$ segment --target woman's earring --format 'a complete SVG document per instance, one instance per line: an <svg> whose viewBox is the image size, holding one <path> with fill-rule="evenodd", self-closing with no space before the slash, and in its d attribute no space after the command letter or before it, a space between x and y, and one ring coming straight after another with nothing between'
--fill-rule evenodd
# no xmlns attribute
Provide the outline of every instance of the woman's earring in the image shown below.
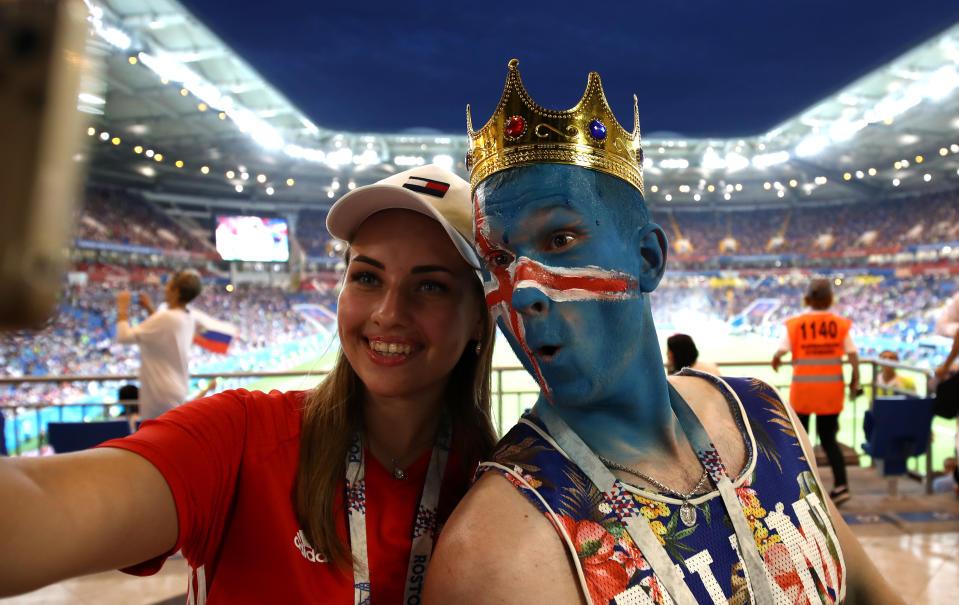
<svg viewBox="0 0 959 605"><path fill-rule="evenodd" d="M481 354L482 350L482 345L481 341L478 340L476 341L475 352L478 357Z"/></svg>

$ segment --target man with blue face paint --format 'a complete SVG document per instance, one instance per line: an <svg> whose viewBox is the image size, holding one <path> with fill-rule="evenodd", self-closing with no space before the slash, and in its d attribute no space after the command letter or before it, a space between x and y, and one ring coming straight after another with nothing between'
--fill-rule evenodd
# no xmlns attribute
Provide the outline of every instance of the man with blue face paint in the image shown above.
<svg viewBox="0 0 959 605"><path fill-rule="evenodd" d="M513 59L501 101L489 122L477 132L469 122L470 151L467 159L474 191L474 231L477 249L483 261L487 302L520 359L542 388L536 406L504 438L442 533L427 578L423 603L665 604L670 603L901 603L876 571L822 490L809 443L796 418L770 386L752 379L721 379L690 370L666 379L648 296L662 278L667 250L663 229L651 222L643 196L642 157L635 99L633 132L623 129L610 111L597 74L590 74L584 97L569 111L540 108L526 93Z"/></svg>

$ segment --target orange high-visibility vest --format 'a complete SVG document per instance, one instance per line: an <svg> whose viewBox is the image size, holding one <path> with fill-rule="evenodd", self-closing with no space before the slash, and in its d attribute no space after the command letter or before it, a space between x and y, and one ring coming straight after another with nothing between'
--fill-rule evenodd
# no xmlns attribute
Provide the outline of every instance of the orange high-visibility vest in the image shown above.
<svg viewBox="0 0 959 605"><path fill-rule="evenodd" d="M790 402L797 414L837 414L842 410L844 401L844 382L842 361L844 354L844 343L852 324L851 320L828 311L806 313L786 321L793 361L793 375L790 387Z"/></svg>

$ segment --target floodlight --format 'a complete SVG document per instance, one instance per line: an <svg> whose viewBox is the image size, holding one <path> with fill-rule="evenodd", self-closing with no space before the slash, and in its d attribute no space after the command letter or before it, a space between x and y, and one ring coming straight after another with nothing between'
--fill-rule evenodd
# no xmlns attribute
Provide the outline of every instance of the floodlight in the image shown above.
<svg viewBox="0 0 959 605"><path fill-rule="evenodd" d="M366 166L378 164L380 163L380 158L378 153L369 147L359 154L354 154L352 160L355 165L362 166Z"/></svg>
<svg viewBox="0 0 959 605"><path fill-rule="evenodd" d="M788 151L782 150L784 151L773 152L754 156L752 160L753 165L759 168L766 168L783 163L789 160L790 156Z"/></svg>
<svg viewBox="0 0 959 605"><path fill-rule="evenodd" d="M701 162L702 168L708 170L721 170L726 167L726 163L712 147L709 147L704 153Z"/></svg>
<svg viewBox="0 0 959 605"><path fill-rule="evenodd" d="M940 101L946 98L955 88L959 87L959 74L954 67L949 64L938 69L934 72L928 75L926 81L924 88L925 96L931 100L936 101Z"/></svg>
<svg viewBox="0 0 959 605"><path fill-rule="evenodd" d="M353 163L353 151L348 147L341 147L335 151L331 152L326 155L326 163L331 167L336 168Z"/></svg>
<svg viewBox="0 0 959 605"><path fill-rule="evenodd" d="M808 157L817 154L826 148L829 144L829 138L823 135L812 135L799 142L796 147L795 152L798 157Z"/></svg>
<svg viewBox="0 0 959 605"><path fill-rule="evenodd" d="M453 166L453 159L450 155L444 154L435 155L432 159L432 163L445 169L451 170Z"/></svg>
<svg viewBox="0 0 959 605"><path fill-rule="evenodd" d="M731 173L740 170L749 166L749 159L738 153L730 153L726 155L725 161L727 168L727 172Z"/></svg>
<svg viewBox="0 0 959 605"><path fill-rule="evenodd" d="M835 142L843 142L852 138L857 132L865 127L869 123L864 120L854 120L850 121L837 121L832 123L829 127L829 137Z"/></svg>

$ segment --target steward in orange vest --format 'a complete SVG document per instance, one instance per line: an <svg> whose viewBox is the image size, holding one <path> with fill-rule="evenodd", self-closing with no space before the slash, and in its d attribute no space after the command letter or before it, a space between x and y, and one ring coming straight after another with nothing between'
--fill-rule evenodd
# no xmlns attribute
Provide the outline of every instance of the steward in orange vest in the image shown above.
<svg viewBox="0 0 959 605"><path fill-rule="evenodd" d="M850 499L844 458L837 439L838 417L844 405L842 355L847 354L852 366L852 377L849 385L851 398L858 396L859 386L858 354L849 333L852 321L828 311L833 301L832 289L829 280L817 279L811 282L803 302L813 310L786 321L787 333L772 360L772 367L777 372L784 354L792 352L793 360L793 376L790 388L790 403L804 429L808 432L810 415L816 414L816 432L833 472L834 489L828 494L834 504L838 505Z"/></svg>
<svg viewBox="0 0 959 605"><path fill-rule="evenodd" d="M778 371L782 356L791 351L793 359L793 376L790 388L790 404L799 415L820 414L839 414L844 403L843 355L848 354L852 367L852 379L849 386L851 396L855 397L859 387L858 355L849 335L852 321L827 310L832 304L832 291L828 280L813 280L803 302L813 310L786 321L788 344L787 349L786 338L772 359L773 370Z"/></svg>

